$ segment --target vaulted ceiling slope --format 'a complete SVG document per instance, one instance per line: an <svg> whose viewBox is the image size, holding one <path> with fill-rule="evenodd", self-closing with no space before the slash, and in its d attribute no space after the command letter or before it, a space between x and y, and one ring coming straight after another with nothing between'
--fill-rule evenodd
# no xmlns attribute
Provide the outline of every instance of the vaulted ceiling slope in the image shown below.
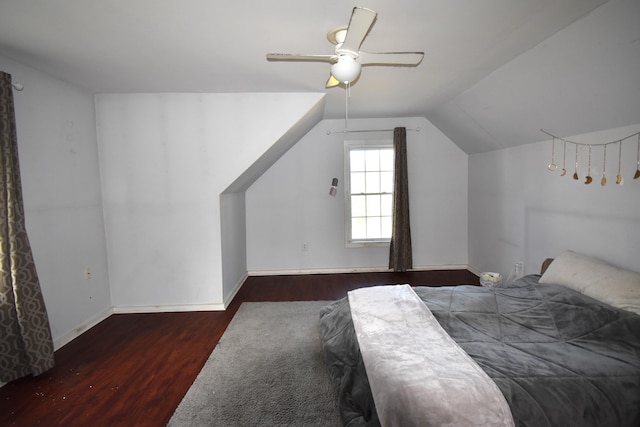
<svg viewBox="0 0 640 427"><path fill-rule="evenodd" d="M636 0L493 0L483 1L455 0L343 1L302 2L294 0L228 2L165 0L60 0L52 2L6 0L0 1L0 54L96 93L164 92L327 92L324 119L344 118L347 98L343 87L325 89L330 64L318 62L266 62L265 53L331 54L335 47L325 38L329 30L348 23L353 6L366 6L379 14L361 48L371 52L402 51L425 51L425 58L419 67L367 66L350 90L348 113L351 118L403 117L427 117L467 153L475 153L547 139L539 131L540 127L564 136L637 123L640 116L640 2Z"/></svg>

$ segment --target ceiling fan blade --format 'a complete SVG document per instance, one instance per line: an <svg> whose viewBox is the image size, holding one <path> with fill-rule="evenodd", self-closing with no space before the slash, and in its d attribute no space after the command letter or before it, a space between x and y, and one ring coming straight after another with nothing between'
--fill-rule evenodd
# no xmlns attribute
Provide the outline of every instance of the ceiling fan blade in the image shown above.
<svg viewBox="0 0 640 427"><path fill-rule="evenodd" d="M340 81L339 81L332 75L330 75L325 87L328 88L336 87L336 86L340 85Z"/></svg>
<svg viewBox="0 0 640 427"><path fill-rule="evenodd" d="M399 65L416 66L420 64L424 56L424 52L398 52L378 53L360 52L359 62L363 65Z"/></svg>
<svg viewBox="0 0 640 427"><path fill-rule="evenodd" d="M336 55L318 55L296 54L268 53L265 58L269 61L309 61L330 62L334 62L338 59Z"/></svg>
<svg viewBox="0 0 640 427"><path fill-rule="evenodd" d="M347 31L344 42L336 51L336 53L347 53L357 57L361 45L372 25L375 19L377 14L375 11L362 7L354 7Z"/></svg>

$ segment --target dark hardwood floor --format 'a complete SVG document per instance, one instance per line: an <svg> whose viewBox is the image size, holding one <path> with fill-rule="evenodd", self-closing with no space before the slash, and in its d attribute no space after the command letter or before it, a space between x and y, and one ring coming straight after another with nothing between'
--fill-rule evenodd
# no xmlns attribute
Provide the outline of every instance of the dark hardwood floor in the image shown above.
<svg viewBox="0 0 640 427"><path fill-rule="evenodd" d="M354 273L317 275L248 277L228 309L223 312L197 312L112 315L54 353L57 366L38 377L26 377L12 382L0 388L0 426L165 426L222 335L242 302L255 301L281 301L334 300L344 297L349 290L366 286L394 283L405 283L430 286L464 284L478 284L478 278L472 273L462 270L448 270L399 273Z"/></svg>

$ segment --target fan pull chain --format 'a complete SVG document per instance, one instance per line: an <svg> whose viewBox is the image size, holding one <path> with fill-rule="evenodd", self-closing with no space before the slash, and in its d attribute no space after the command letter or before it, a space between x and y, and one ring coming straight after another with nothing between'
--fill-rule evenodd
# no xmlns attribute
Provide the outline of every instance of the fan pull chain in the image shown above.
<svg viewBox="0 0 640 427"><path fill-rule="evenodd" d="M345 130L349 129L348 128L348 99L350 95L350 82L346 82L345 95Z"/></svg>

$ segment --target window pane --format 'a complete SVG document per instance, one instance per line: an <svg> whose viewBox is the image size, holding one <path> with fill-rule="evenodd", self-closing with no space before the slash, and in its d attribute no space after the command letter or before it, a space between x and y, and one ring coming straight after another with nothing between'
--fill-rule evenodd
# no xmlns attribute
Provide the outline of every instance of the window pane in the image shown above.
<svg viewBox="0 0 640 427"><path fill-rule="evenodd" d="M392 225L393 177L394 155L393 150L390 146L380 147L371 145L364 147L350 147L348 153L349 195L350 211L347 219L351 224L351 235L349 240L354 241L362 240L384 241L390 238Z"/></svg>
<svg viewBox="0 0 640 427"><path fill-rule="evenodd" d="M387 216L381 218L381 237L384 238L391 238L392 228L392 218Z"/></svg>
<svg viewBox="0 0 640 427"><path fill-rule="evenodd" d="M367 236L366 231L366 218L352 218L352 239L356 240L359 239L366 239Z"/></svg>
<svg viewBox="0 0 640 427"><path fill-rule="evenodd" d="M380 210L380 214L384 216L392 216L392 212L393 196L390 194L386 194L381 196L380 202L381 206Z"/></svg>
<svg viewBox="0 0 640 427"><path fill-rule="evenodd" d="M366 217L366 196L351 196L351 217Z"/></svg>
<svg viewBox="0 0 640 427"><path fill-rule="evenodd" d="M393 149L380 149L380 170L385 171L393 171L394 165L394 156Z"/></svg>
<svg viewBox="0 0 640 427"><path fill-rule="evenodd" d="M350 174L351 183L350 181L351 189L350 188L351 194L356 194L365 193L365 172L355 172Z"/></svg>
<svg viewBox="0 0 640 427"><path fill-rule="evenodd" d="M380 157L378 149L370 149L365 151L365 155L366 171L378 171L380 166Z"/></svg>
<svg viewBox="0 0 640 427"><path fill-rule="evenodd" d="M366 172L366 193L380 193L380 174L377 172Z"/></svg>
<svg viewBox="0 0 640 427"><path fill-rule="evenodd" d="M381 228L380 217L367 217L367 225L366 229L367 233L367 238L372 239L381 238Z"/></svg>
<svg viewBox="0 0 640 427"><path fill-rule="evenodd" d="M354 150L350 150L350 171L365 171L365 150L352 149Z"/></svg>
<svg viewBox="0 0 640 427"><path fill-rule="evenodd" d="M380 175L380 179L381 183L380 188L380 192L385 193L392 193L393 191L393 187L394 181L393 176L393 172L389 171L391 172L381 172Z"/></svg>
<svg viewBox="0 0 640 427"><path fill-rule="evenodd" d="M366 215L369 217L380 216L380 195L366 195Z"/></svg>

